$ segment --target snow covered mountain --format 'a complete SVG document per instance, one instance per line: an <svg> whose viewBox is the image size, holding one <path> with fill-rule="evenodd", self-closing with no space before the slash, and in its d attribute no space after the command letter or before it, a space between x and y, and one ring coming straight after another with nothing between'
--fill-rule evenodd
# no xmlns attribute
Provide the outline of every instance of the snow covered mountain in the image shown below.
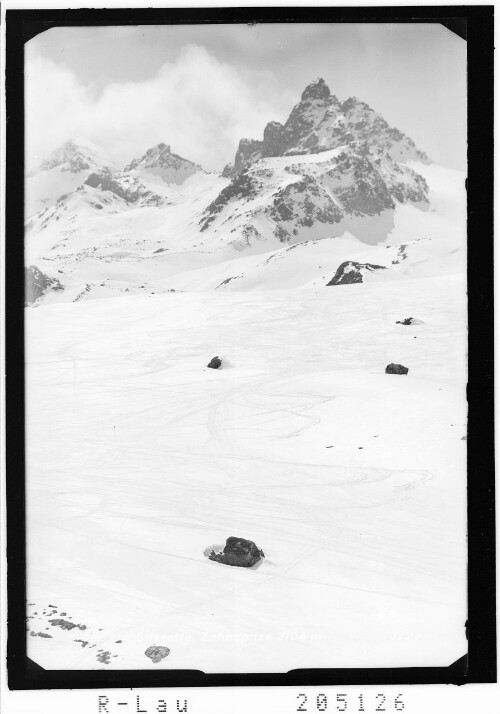
<svg viewBox="0 0 500 714"><path fill-rule="evenodd" d="M171 152L170 146L160 142L157 146L151 148L139 159L135 159L125 167L124 171L129 172L134 171L140 175L148 177L155 176L159 176L166 183L182 184L187 178L197 172L204 171L200 166Z"/></svg>
<svg viewBox="0 0 500 714"><path fill-rule="evenodd" d="M27 175L25 185L25 216L29 218L55 202L61 195L74 191L86 178L90 172L99 172L118 169L115 162L107 156L102 148L86 140L79 139L78 141L68 140Z"/></svg>
<svg viewBox="0 0 500 714"><path fill-rule="evenodd" d="M437 166L405 136L364 103L352 98L342 102L332 95L322 78L308 85L284 125L272 122L265 127L263 141L241 140L233 167L226 167L221 175L206 173L200 166L173 153L167 144L158 144L120 170L105 158L104 152L69 142L41 166L26 182L46 183L44 209L26 220L26 249L29 265L35 265L46 277L46 290L36 301L65 301L134 293L208 289L259 289L326 284L333 279L341 264L368 250L366 262L386 267L387 271L360 270L356 280L397 279L400 275L453 270L464 260L465 192L463 175ZM412 245L425 240L426 253L417 270L409 259L387 263L386 245ZM330 251L312 270L301 271L294 263L301 256L308 265L312 247L325 240L320 252ZM276 260L282 267L269 282L269 266ZM52 290L50 280L57 280L63 289ZM296 249L292 262L287 246ZM337 284L349 282L345 275Z"/></svg>

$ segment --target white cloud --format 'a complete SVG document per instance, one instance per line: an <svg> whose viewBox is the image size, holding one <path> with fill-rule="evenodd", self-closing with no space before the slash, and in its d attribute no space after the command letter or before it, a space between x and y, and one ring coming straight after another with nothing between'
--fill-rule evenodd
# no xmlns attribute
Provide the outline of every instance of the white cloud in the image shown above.
<svg viewBox="0 0 500 714"><path fill-rule="evenodd" d="M185 46L174 63L164 64L154 78L144 81L108 85L97 97L92 87L83 86L70 70L29 50L28 44L26 60L26 133L27 165L30 169L68 138L82 137L102 146L121 163L127 162L154 144L162 141L171 145L173 151L199 163L209 170L219 169L233 157L238 142L243 136L261 138L264 125L272 119L284 120L296 99L287 91L278 91L272 73L256 72L243 73L218 60L203 47L192 45Z"/></svg>

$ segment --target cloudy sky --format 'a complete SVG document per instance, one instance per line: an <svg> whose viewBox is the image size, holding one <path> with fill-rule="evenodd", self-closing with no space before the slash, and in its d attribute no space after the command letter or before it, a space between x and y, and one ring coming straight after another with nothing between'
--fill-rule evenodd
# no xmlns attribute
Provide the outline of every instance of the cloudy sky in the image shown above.
<svg viewBox="0 0 500 714"><path fill-rule="evenodd" d="M365 101L391 124L408 134L434 160L451 168L466 168L466 43L442 26L419 24L270 24L253 26L235 25L54 28L39 35L26 44L26 120L27 167L29 171L67 139L85 138L104 147L115 160L124 164L160 141L171 144L172 150L210 170L219 170L232 159L241 137L261 138L265 124L272 120L284 121L306 85L321 75L340 100L353 95Z"/></svg>

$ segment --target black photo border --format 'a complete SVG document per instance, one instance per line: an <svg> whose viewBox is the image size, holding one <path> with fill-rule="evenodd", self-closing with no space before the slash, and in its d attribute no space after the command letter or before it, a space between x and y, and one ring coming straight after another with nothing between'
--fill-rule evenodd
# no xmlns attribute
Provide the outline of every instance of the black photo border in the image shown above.
<svg viewBox="0 0 500 714"><path fill-rule="evenodd" d="M221 686L419 684L496 682L495 532L493 322L493 5L462 6L235 8L6 10L6 175L5 292L7 561L8 629L7 654L8 685L11 690ZM27 658L25 618L26 593L24 360L24 43L44 30L59 26L163 24L276 23L285 22L441 23L468 41L468 292L469 305L468 458L468 620L467 625L468 653L446 668L302 669L284 673L209 674L190 670L135 670L93 671L45 670Z"/></svg>

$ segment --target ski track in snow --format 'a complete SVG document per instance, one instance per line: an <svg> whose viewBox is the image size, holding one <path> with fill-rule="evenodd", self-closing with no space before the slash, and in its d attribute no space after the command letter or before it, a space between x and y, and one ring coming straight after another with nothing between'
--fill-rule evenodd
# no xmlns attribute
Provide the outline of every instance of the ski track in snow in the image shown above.
<svg viewBox="0 0 500 714"><path fill-rule="evenodd" d="M286 671L296 667L448 665L465 652L465 554L465 399L463 299L460 280L412 279L404 284L383 283L278 293L171 295L123 298L43 307L28 313L27 385L28 463L28 602L57 603L87 625L94 648L77 646L70 632L59 631L50 639L28 637L29 655L46 668L146 668L152 665L143 652L152 644L166 645L172 652L157 667L211 671ZM223 543L230 534L255 540L267 556L256 569L238 569L208 560L202 553L210 543ZM410 367L408 378L383 374L386 363L398 360ZM215 353L231 363L217 373L205 367ZM394 323L410 313L423 319L423 326L403 327ZM96 660L97 647L113 653L108 665ZM267 641L251 640L253 635L269 636Z"/></svg>

